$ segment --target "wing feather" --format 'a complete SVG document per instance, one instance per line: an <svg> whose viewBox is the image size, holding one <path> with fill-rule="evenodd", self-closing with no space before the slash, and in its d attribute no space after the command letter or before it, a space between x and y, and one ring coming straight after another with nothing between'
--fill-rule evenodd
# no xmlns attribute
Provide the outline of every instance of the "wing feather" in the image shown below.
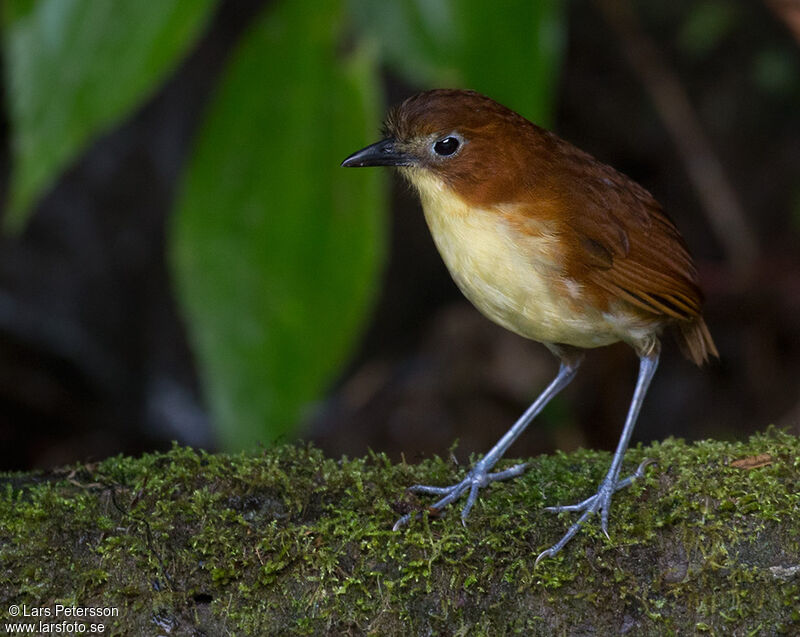
<svg viewBox="0 0 800 637"><path fill-rule="evenodd" d="M703 301L694 265L686 246L676 227L649 192L625 176L581 151L571 147L564 152L569 153L560 181L569 202L564 209L568 231L563 233L569 247L570 268L578 280L588 280L613 298L622 299L634 308L652 315L681 320L690 320L700 315Z"/></svg>

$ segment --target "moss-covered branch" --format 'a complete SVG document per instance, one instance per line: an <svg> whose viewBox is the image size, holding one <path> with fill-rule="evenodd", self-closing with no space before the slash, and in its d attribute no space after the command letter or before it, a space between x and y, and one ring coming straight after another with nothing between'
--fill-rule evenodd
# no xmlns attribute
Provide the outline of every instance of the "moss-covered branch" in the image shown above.
<svg viewBox="0 0 800 637"><path fill-rule="evenodd" d="M670 441L629 451L625 466L632 468L646 456L659 461L639 483L615 496L608 541L593 522L559 555L533 568L534 557L560 537L571 517L546 514L542 506L579 500L593 492L607 467L608 454L583 451L534 459L523 477L486 488L465 529L456 515L420 520L396 534L389 529L399 512L428 501L402 492L411 483L450 484L464 471L442 460L392 465L381 454L354 460L333 460L306 446L281 446L254 456L209 455L182 448L137 459L121 457L50 474L0 475L0 622L10 622L9 607L53 609L57 604L119 609L119 616L92 620L104 624L106 634L378 634L637 634L797 634L800 629L800 439L772 429L744 443Z"/></svg>

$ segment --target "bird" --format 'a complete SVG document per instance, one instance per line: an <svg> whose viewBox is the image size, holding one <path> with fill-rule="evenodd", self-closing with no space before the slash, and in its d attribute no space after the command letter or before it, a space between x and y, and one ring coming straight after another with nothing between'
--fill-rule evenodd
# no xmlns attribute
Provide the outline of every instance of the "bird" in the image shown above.
<svg viewBox="0 0 800 637"><path fill-rule="evenodd" d="M535 563L562 550L592 515L599 514L601 527L606 536L612 495L643 475L648 459L629 477L620 478L622 464L642 403L659 362L662 332L672 329L682 353L698 367L719 355L702 313L703 299L695 264L677 227L647 189L603 162L490 98L470 89L435 89L413 95L389 111L383 127L383 139L347 156L342 167L392 166L416 189L433 241L458 288L483 315L512 332L543 344L559 361L559 370L550 384L490 450L473 465L461 482L448 486L412 485L409 491L441 497L428 509L436 514L466 495L460 518L464 523L483 486L523 474L527 463L493 473L494 466L547 403L573 380L587 350L620 342L628 344L640 359L636 386L610 467L593 495L576 504L546 507L548 511L581 513L559 541L539 554ZM395 531L412 520L411 512L396 520Z"/></svg>

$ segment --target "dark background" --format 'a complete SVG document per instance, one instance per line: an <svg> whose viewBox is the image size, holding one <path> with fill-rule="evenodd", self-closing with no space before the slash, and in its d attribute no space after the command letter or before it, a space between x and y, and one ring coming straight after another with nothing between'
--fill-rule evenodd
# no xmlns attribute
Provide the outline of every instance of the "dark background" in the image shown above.
<svg viewBox="0 0 800 637"><path fill-rule="evenodd" d="M682 141L652 101L647 74L631 65L625 54L637 34L602 12L594 2L569 2L569 37L554 128L560 135L647 186L677 223L697 260L707 300L706 317L722 358L701 370L682 359L670 337L633 440L647 441L668 436L738 438L776 422L800 434L800 58L790 30L764 3L738 3L735 23L705 51L687 35L688 0L641 8L642 31L657 51L657 63L676 75L744 212L758 249L752 261L737 269L709 221L707 206L694 187L686 161L677 150ZM166 447L173 440L214 449L214 441L165 261L165 227L183 165L207 103L233 45L264 2L225 1L196 49L162 89L124 125L93 144L39 205L21 237L0 239L0 470L41 467ZM395 178L389 259L373 321L351 362L324 400L310 407L303 435L333 454L361 455L370 448L410 460L431 453L446 454L457 437L456 455L463 463L471 453L486 451L556 373L557 363L541 345L527 342L482 318L460 295L438 257L414 195ZM552 404L510 452L514 457L582 446L613 448L636 380L637 361L630 348L620 345L590 352L577 380ZM394 103L419 90L385 72L387 102ZM3 116L0 187L4 196L9 172L8 127Z"/></svg>

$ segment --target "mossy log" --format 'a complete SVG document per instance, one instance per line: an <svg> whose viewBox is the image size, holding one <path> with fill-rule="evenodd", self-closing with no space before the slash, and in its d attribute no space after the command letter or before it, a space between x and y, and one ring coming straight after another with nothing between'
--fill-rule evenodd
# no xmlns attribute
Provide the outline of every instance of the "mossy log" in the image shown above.
<svg viewBox="0 0 800 637"><path fill-rule="evenodd" d="M48 473L0 475L0 621L41 621L34 609L50 609L49 623L69 619L55 608L116 609L116 616L98 618L83 614L84 626L101 624L105 634L227 635L231 634L524 635L749 635L800 634L800 438L772 429L743 443L668 441L630 450L625 465L630 470L647 457L658 461L638 483L614 496L608 540L593 520L560 554L533 567L536 554L560 538L572 517L545 513L543 506L576 501L592 494L608 465L609 454L586 451L535 458L521 478L486 487L465 528L455 512L435 519L427 514L398 533L390 529L396 517L410 507L423 508L429 500L403 492L410 483L451 484L465 469L442 459L393 464L380 454L358 459L329 459L312 446L290 445L266 449L255 455L212 455L176 446L169 453L116 458ZM14 605L21 616L10 617Z"/></svg>

